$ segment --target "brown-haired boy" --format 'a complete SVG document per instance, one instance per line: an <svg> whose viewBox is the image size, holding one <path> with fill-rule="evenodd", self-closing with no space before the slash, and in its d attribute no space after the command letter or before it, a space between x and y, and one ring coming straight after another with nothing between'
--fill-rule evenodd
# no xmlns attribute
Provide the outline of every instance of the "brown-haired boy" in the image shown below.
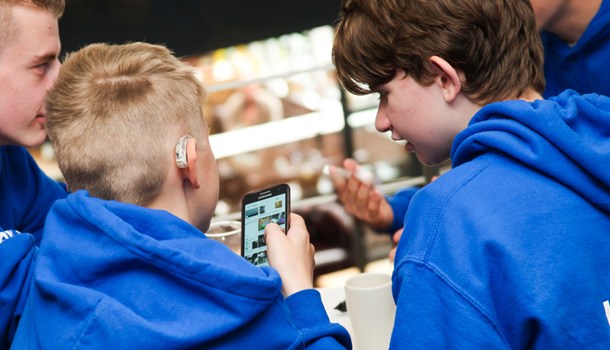
<svg viewBox="0 0 610 350"><path fill-rule="evenodd" d="M392 288L398 309L391 344L392 349L500 349L603 348L610 344L610 256L604 248L610 238L610 174L603 165L610 163L610 99L596 94L581 96L570 90L551 100L543 100L539 94L544 88L542 47L529 0L380 0L345 0L333 49L335 66L343 86L355 94L379 93L380 99L375 124L379 132L388 132L426 165L436 165L450 158L452 169L416 193L411 200L396 254ZM338 185L353 186L355 176L348 180Z"/></svg>

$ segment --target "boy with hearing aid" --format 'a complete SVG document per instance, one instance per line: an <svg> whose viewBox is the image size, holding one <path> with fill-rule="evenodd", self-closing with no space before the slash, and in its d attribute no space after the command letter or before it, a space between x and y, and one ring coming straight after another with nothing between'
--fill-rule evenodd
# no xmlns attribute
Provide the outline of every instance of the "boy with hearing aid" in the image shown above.
<svg viewBox="0 0 610 350"><path fill-rule="evenodd" d="M313 289L313 250L303 221L297 214L291 217L292 226L286 235L275 225L269 225L267 232L270 267L255 267L221 243L205 238L218 198L219 180L215 159L209 144L208 129L202 113L205 92L187 65L180 61L165 47L143 43L122 45L92 44L68 56L46 101L48 116L48 134L55 150L59 166L72 193L54 205L49 214L35 268L31 292L13 344L16 348L73 349L292 349L351 349L349 335L343 327L329 322L318 292Z"/></svg>

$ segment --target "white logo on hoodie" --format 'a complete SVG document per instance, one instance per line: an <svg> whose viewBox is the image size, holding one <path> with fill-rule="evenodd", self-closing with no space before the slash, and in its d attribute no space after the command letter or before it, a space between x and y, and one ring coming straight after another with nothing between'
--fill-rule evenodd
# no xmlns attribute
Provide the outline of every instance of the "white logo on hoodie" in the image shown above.
<svg viewBox="0 0 610 350"><path fill-rule="evenodd" d="M20 232L16 230L8 230L0 232L0 243L2 243L15 235L20 234Z"/></svg>
<svg viewBox="0 0 610 350"><path fill-rule="evenodd" d="M606 316L609 324L610 326L610 304L609 300L607 300L603 302L604 307Z"/></svg>

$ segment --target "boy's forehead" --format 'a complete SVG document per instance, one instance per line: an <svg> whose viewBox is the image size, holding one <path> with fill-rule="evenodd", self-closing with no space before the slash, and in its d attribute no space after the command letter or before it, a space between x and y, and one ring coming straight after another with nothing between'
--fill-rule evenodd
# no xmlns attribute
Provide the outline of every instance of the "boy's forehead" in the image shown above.
<svg viewBox="0 0 610 350"><path fill-rule="evenodd" d="M40 61L52 59L58 56L60 52L60 46L58 22L50 13L40 9L28 6L13 6L11 13L11 27L12 35L2 46L0 50L0 55L9 53L27 56L26 60ZM0 29L4 29L4 25L0 25Z"/></svg>

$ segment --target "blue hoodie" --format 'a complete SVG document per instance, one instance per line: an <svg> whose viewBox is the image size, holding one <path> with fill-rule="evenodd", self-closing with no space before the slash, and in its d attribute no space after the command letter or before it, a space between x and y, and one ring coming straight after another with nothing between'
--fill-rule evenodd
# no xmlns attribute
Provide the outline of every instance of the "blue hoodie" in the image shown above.
<svg viewBox="0 0 610 350"><path fill-rule="evenodd" d="M421 187L407 187L400 190L390 196L386 196L386 198L393 211L393 220L389 228L385 229L384 232L390 233L391 236L398 230L402 228L404 224L404 218L408 209L409 204L412 198L417 192Z"/></svg>
<svg viewBox="0 0 610 350"><path fill-rule="evenodd" d="M206 238L199 230L168 212L89 197L87 192L79 191L56 203L49 214L35 268L32 289L13 344L16 349L264 349L342 349L351 347L348 332L339 325L330 323L316 290L305 290L284 299L281 293L281 280L275 269L255 267L220 243Z"/></svg>
<svg viewBox="0 0 610 350"><path fill-rule="evenodd" d="M40 241L45 219L52 204L58 199L66 197L67 192L64 184L59 183L45 175L25 148L16 146L0 146L0 227L5 230L16 230L33 234L38 244Z"/></svg>
<svg viewBox="0 0 610 350"><path fill-rule="evenodd" d="M547 85L544 93L544 97L554 96L569 88L575 90L581 94L596 93L610 96L610 75L607 71L608 61L610 54L610 1L604 0L595 16L579 40L573 45L567 43L553 34L546 32L542 33L545 53L544 66L545 77Z"/></svg>
<svg viewBox="0 0 610 350"><path fill-rule="evenodd" d="M571 90L554 99L533 102L511 101L491 104L483 108L475 115L466 129L455 137L451 154L453 169L419 191L412 199L405 221L405 230L397 249L393 279L393 291L397 306L396 321L391 343L391 349L610 349L610 341L610 170L610 99L596 94L580 96Z"/></svg>
<svg viewBox="0 0 610 350"><path fill-rule="evenodd" d="M542 36L545 54L544 67L546 86L544 97L549 98L557 95L567 89L572 89L581 94L594 93L610 96L610 74L607 73L610 54L610 0L604 0L595 16L584 33L576 44L571 45L551 33L543 32ZM387 198L393 210L395 220L387 231L393 233L402 226L402 220L407 210L414 188L408 188L398 192L393 196Z"/></svg>
<svg viewBox="0 0 610 350"><path fill-rule="evenodd" d="M40 240L46 215L54 201L67 195L65 186L49 178L41 171L32 157L23 147L13 146L0 146L0 349L8 349L13 337L27 297L30 266L35 259L37 244Z"/></svg>

